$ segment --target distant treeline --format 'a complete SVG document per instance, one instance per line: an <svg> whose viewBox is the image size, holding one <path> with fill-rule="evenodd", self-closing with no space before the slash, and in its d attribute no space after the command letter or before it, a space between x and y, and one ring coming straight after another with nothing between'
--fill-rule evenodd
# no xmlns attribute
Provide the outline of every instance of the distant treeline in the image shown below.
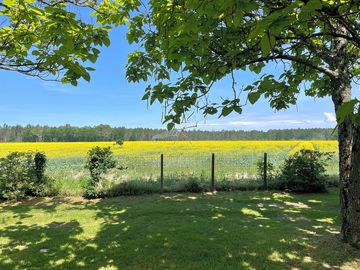
<svg viewBox="0 0 360 270"><path fill-rule="evenodd" d="M0 142L43 142L100 141L114 141L118 140L131 141L171 140L336 140L337 134L331 129L316 128L310 129L291 129L260 131L227 130L219 131L182 130L168 131L161 129L135 128L115 127L105 125L78 127L67 125L57 127L33 125L28 125L24 127L19 125L14 126L4 125L0 127Z"/></svg>

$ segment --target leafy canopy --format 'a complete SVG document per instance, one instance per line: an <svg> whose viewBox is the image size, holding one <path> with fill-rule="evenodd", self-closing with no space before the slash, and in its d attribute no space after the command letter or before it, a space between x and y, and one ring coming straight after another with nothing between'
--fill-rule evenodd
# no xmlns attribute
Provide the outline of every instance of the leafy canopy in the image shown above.
<svg viewBox="0 0 360 270"><path fill-rule="evenodd" d="M124 19L128 14L128 10L124 7L120 10L123 1L118 0L114 1L78 0L64 0L60 1L50 0L5 0L0 2L0 16L1 20L0 31L0 69L14 71L48 80L58 80L75 85L80 78L90 81L89 71L94 68L87 66L97 60L100 52L99 47L104 45L109 47L110 43L108 33L110 29L109 24L114 25L124 23ZM132 2L137 3L137 1L127 1L127 7L132 7ZM83 18L88 18L88 22Z"/></svg>
<svg viewBox="0 0 360 270"><path fill-rule="evenodd" d="M304 88L307 96L322 97L331 95L330 80L338 79L341 75L334 59L334 44L340 40L344 40L344 48L349 79L358 79L360 70L359 63L360 34L359 7L358 1L337 0L289 0L277 1L231 0L224 1L212 0L203 1L195 0L173 0L163 1L151 0L144 8L138 7L139 12L133 12L128 24L129 30L127 36L129 43L139 43L140 48L130 54L127 69L127 79L133 82L153 80L154 82L147 87L143 99L148 99L152 105L156 100L167 107L164 122L168 122L168 129L182 122L184 115L198 108L204 115L215 115L226 116L233 112L241 113L243 107L247 102L254 103L262 96L269 100L270 106L278 110L296 103L299 92ZM233 85L234 95L225 99L220 103L211 103L207 98L213 83L227 76L234 78L234 71L249 70L259 75L259 79L241 89L235 89L235 80ZM264 73L264 67L270 62L283 65L281 74ZM344 118L346 114L353 113L359 101L355 100L338 114L338 118ZM239 91L248 93L243 101L240 97ZM355 113L354 118L360 119L359 115Z"/></svg>
<svg viewBox="0 0 360 270"><path fill-rule="evenodd" d="M126 23L129 29L127 36L129 43L139 43L140 48L129 54L127 69L127 80L134 82L152 79L153 83L146 88L144 98L149 100L151 104L158 100L167 108L164 120L170 129L182 121L182 117L196 108L206 115L226 116L233 112L241 113L244 105L249 102L254 103L262 96L268 99L272 108L282 109L296 103L299 92L304 88L306 95L316 97L330 96L329 82L340 79L343 74L339 71L339 58L335 57L335 45L340 43L343 53L342 70L346 69L349 80L359 78L360 69L359 64L360 33L359 10L359 1L343 0L292 0L270 1L244 0L170 0L164 1L150 0L145 3L139 0L5 0L0 3L0 69L14 71L48 80L59 80L76 85L79 79L90 80L89 71L94 69L89 65L97 60L101 46L110 44L108 33L111 27ZM207 99L213 83L227 76L233 77L233 96L226 98L220 103L212 103ZM236 89L234 73L243 70L249 70L259 75L259 79L241 89ZM347 102L337 111L339 122L351 113L354 119L360 122L360 116L355 109L359 104L358 99ZM282 74L273 74L262 69L270 62L283 65ZM244 100L238 91L248 93Z"/></svg>

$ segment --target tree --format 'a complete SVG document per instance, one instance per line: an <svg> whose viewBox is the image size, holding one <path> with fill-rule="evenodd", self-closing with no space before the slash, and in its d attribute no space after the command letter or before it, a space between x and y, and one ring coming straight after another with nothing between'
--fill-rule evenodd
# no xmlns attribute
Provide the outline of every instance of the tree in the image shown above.
<svg viewBox="0 0 360 270"><path fill-rule="evenodd" d="M112 1L78 0L5 0L0 2L0 70L7 70L14 71L31 76L35 76L45 80L58 80L75 85L80 78L90 81L89 71L94 68L84 66L88 62L95 62L100 54L99 46L109 46L110 42L108 34L110 27L106 23L116 24L123 23L123 19L127 12L124 7L120 11L120 5L115 4L121 0ZM82 17L89 18L89 22L79 19ZM92 22L92 18L96 19L97 25ZM130 2L127 4L131 7Z"/></svg>
<svg viewBox="0 0 360 270"><path fill-rule="evenodd" d="M269 100L270 106L278 110L286 108L296 103L299 92L304 90L306 95L319 98L328 96L332 97L338 121L338 127L341 203L342 226L341 233L343 240L360 248L360 127L359 101L351 97L352 80L359 79L360 67L360 17L358 0L281 0L277 1L239 0L216 1L186 0L160 1L151 0L148 5L133 12L129 19L127 39L131 43L138 43L141 48L129 54L129 61L127 67L127 77L129 81L136 82L153 78L154 83L146 87L144 98L149 100L151 104L157 101L164 104L167 109L164 119L169 129L182 122L184 116L196 109L201 111L205 116L218 114L224 117L233 112L241 113L246 102L254 103L262 96ZM227 76L233 77L233 97L224 99L221 103L210 103L207 98L213 83ZM239 90L248 93L243 101L239 96L234 73L246 69L260 75L256 82ZM272 63L282 64L281 74L273 74L263 68Z"/></svg>

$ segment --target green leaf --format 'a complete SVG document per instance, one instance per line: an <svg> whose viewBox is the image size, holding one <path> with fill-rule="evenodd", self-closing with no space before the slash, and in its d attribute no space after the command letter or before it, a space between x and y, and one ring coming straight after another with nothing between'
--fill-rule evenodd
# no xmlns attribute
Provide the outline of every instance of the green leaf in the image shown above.
<svg viewBox="0 0 360 270"><path fill-rule="evenodd" d="M213 107L208 107L204 109L204 115L213 115L217 113L218 112L217 108Z"/></svg>
<svg viewBox="0 0 360 270"><path fill-rule="evenodd" d="M303 6L299 15L299 19L302 20L309 20L312 16L312 15L315 11L320 9L322 8L322 4L320 0L311 0L304 6Z"/></svg>
<svg viewBox="0 0 360 270"><path fill-rule="evenodd" d="M175 126L175 124L173 123L168 123L167 125L167 129L170 130L172 130Z"/></svg>
<svg viewBox="0 0 360 270"><path fill-rule="evenodd" d="M254 89L254 85L249 85L245 87L244 90L245 91L252 91Z"/></svg>
<svg viewBox="0 0 360 270"><path fill-rule="evenodd" d="M69 51L73 51L74 50L74 46L73 41L69 38L68 38L63 41L63 42L65 49Z"/></svg>
<svg viewBox="0 0 360 270"><path fill-rule="evenodd" d="M83 72L82 76L85 80L89 82L90 81L90 77L89 73L85 71L86 72Z"/></svg>
<svg viewBox="0 0 360 270"><path fill-rule="evenodd" d="M255 72L256 74L260 74L262 70L265 65L263 62L260 62L260 63L249 65L249 70Z"/></svg>
<svg viewBox="0 0 360 270"><path fill-rule="evenodd" d="M354 113L352 120L353 122L359 124L360 126L360 112L359 112L355 114Z"/></svg>
<svg viewBox="0 0 360 270"><path fill-rule="evenodd" d="M248 94L248 99L251 104L255 104L259 99L261 95L259 92L252 92Z"/></svg>
<svg viewBox="0 0 360 270"><path fill-rule="evenodd" d="M223 66L219 68L219 72L224 74L227 73L228 69L226 66Z"/></svg>
<svg viewBox="0 0 360 270"><path fill-rule="evenodd" d="M323 8L322 7L322 5L321 0L311 0L302 8L305 9L308 11L313 11L319 9Z"/></svg>
<svg viewBox="0 0 360 270"><path fill-rule="evenodd" d="M87 55L89 60L93 63L95 63L98 57L96 56L98 55L93 54L89 54Z"/></svg>
<svg viewBox="0 0 360 270"><path fill-rule="evenodd" d="M224 116L224 117L230 114L233 110L233 108L231 107L223 107L222 112L220 116Z"/></svg>
<svg viewBox="0 0 360 270"><path fill-rule="evenodd" d="M155 94L154 96L153 94L150 98L150 105L151 105L155 102L156 98Z"/></svg>
<svg viewBox="0 0 360 270"><path fill-rule="evenodd" d="M42 17L44 15L44 11L39 8L35 7L33 7L29 9L31 11L35 13L39 16Z"/></svg>
<svg viewBox="0 0 360 270"><path fill-rule="evenodd" d="M103 40L104 45L107 47L111 46L110 45L110 39L107 37L106 36Z"/></svg>
<svg viewBox="0 0 360 270"><path fill-rule="evenodd" d="M260 83L259 87L257 88L262 92L267 92L273 88L274 88L271 79L270 81L268 77L265 77Z"/></svg>
<svg viewBox="0 0 360 270"><path fill-rule="evenodd" d="M261 38L260 43L260 45L263 56L268 56L270 53L271 49L271 45L269 39L268 34L266 34Z"/></svg>
<svg viewBox="0 0 360 270"><path fill-rule="evenodd" d="M142 98L142 100L148 100L150 96L150 92L146 92Z"/></svg>
<svg viewBox="0 0 360 270"><path fill-rule="evenodd" d="M336 116L339 123L342 123L346 118L347 117L354 113L354 111L355 105L359 103L360 102L356 99L351 100L341 105L338 109L336 113Z"/></svg>
<svg viewBox="0 0 360 270"><path fill-rule="evenodd" d="M240 10L240 11L237 12L234 17L233 21L234 27L238 27L242 21L243 19L244 12Z"/></svg>
<svg viewBox="0 0 360 270"><path fill-rule="evenodd" d="M242 112L242 108L240 106L236 106L234 107L233 107L235 112L237 112L239 114L243 113Z"/></svg>

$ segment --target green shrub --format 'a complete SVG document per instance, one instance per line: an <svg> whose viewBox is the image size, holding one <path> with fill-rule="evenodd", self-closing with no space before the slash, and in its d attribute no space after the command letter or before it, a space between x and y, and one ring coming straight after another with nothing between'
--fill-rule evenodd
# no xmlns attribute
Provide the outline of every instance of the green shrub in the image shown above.
<svg viewBox="0 0 360 270"><path fill-rule="evenodd" d="M272 181L268 182L267 189L272 190L286 190L286 181L282 175L280 175L272 179Z"/></svg>
<svg viewBox="0 0 360 270"><path fill-rule="evenodd" d="M257 175L260 179L264 179L264 161L265 160L261 159L256 162L257 174ZM267 179L270 180L274 179L276 174L275 169L275 168L274 164L268 161L267 164Z"/></svg>
<svg viewBox="0 0 360 270"><path fill-rule="evenodd" d="M56 196L60 194L60 190L59 189L56 185L56 182L54 178L46 175L44 175L43 178L43 182L40 187L42 188L36 190L34 195L39 196L50 196L48 197Z"/></svg>
<svg viewBox="0 0 360 270"><path fill-rule="evenodd" d="M236 190L236 183L235 181L223 180L222 181L216 182L215 185L215 189L218 191L231 191Z"/></svg>
<svg viewBox="0 0 360 270"><path fill-rule="evenodd" d="M91 180L85 187L84 197L89 198L95 198L103 196L101 183L104 175L106 173L111 169L115 168L117 163L113 156L113 154L110 147L106 147L102 148L97 146L88 151L88 156L86 161L85 168L89 169Z"/></svg>
<svg viewBox="0 0 360 270"><path fill-rule="evenodd" d="M5 199L19 199L23 198L27 195L38 196L48 195L45 193L50 192L52 187L50 179L46 178L44 174L46 166L46 157L43 153L19 152L14 152L3 158L0 159L0 198Z"/></svg>
<svg viewBox="0 0 360 270"><path fill-rule="evenodd" d="M121 147L122 145L123 147L124 141L121 139L117 139L119 140L116 140L114 145L116 146L116 145Z"/></svg>
<svg viewBox="0 0 360 270"><path fill-rule="evenodd" d="M47 159L45 154L44 153L36 152L34 158L35 166L36 178L38 183L44 183L45 181L45 175L44 175L47 163Z"/></svg>
<svg viewBox="0 0 360 270"><path fill-rule="evenodd" d="M180 191L183 192L187 192L198 193L202 192L207 191L207 189L204 183L201 182L203 181L199 181L195 179L191 178L183 184Z"/></svg>
<svg viewBox="0 0 360 270"><path fill-rule="evenodd" d="M281 169L280 179L286 189L297 192L322 192L326 191L326 161L331 157L332 153L322 153L318 151L304 149L291 156L286 159Z"/></svg>
<svg viewBox="0 0 360 270"><path fill-rule="evenodd" d="M35 166L34 168L35 170L35 177L33 185L31 192L32 194L30 195L41 196L51 195L55 192L53 188L53 179L50 178L45 176L45 171L47 164L47 159L45 154L40 152L36 152L33 157Z"/></svg>
<svg viewBox="0 0 360 270"><path fill-rule="evenodd" d="M248 180L243 179L239 180L235 180L223 179L224 180L216 181L215 184L215 190L218 191L227 191L225 192L232 191L237 191L256 190L262 187L263 181L258 179L246 179Z"/></svg>
<svg viewBox="0 0 360 270"><path fill-rule="evenodd" d="M113 156L113 154L110 147L106 147L102 148L98 146L96 146L88 151L88 156L86 162L85 168L89 169L91 177L91 179L94 184L98 184L101 180L104 173L105 174L109 170L116 167L116 161Z"/></svg>
<svg viewBox="0 0 360 270"><path fill-rule="evenodd" d="M105 197L105 193L103 187L97 184L98 185L95 185L91 182L89 182L85 185L84 190L83 197L89 199L103 198Z"/></svg>
<svg viewBox="0 0 360 270"><path fill-rule="evenodd" d="M146 194L150 194L155 193L160 191L159 187L158 182L154 181L146 181L148 182L140 181L125 181L112 186L108 191L107 190L106 196L110 197L123 196L129 196Z"/></svg>
<svg viewBox="0 0 360 270"><path fill-rule="evenodd" d="M32 158L32 154L30 153L13 152L6 157L0 159L0 197L3 199L20 199L24 197L28 194L31 189L31 181L35 176L35 165Z"/></svg>

